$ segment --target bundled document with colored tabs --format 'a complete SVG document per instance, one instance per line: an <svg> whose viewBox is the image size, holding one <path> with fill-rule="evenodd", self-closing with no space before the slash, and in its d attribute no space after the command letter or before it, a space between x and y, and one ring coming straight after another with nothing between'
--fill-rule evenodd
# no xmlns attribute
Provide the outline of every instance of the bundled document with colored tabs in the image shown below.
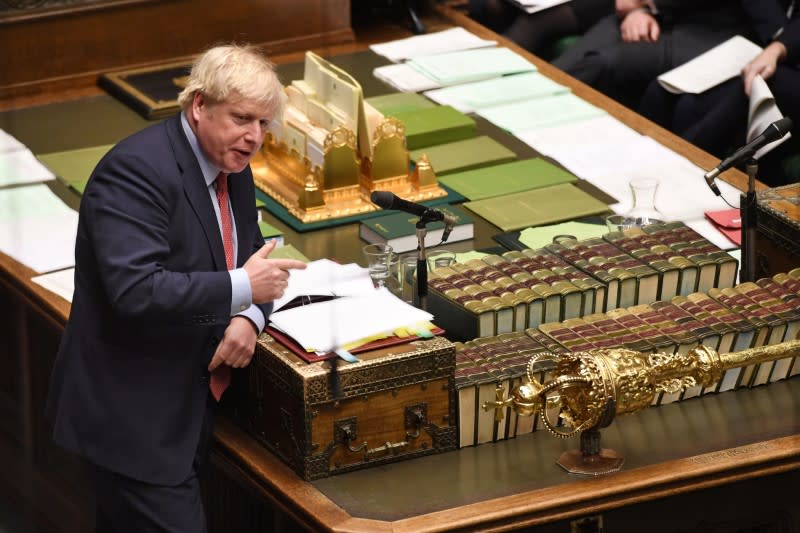
<svg viewBox="0 0 800 533"><path fill-rule="evenodd" d="M526 59L507 48L487 48L454 52L417 58L407 62L411 67L442 86L451 85L492 78L523 72L537 71L536 67Z"/></svg>
<svg viewBox="0 0 800 533"><path fill-rule="evenodd" d="M307 350L325 352L335 350L362 339L382 333L391 333L397 329L432 320L433 316L404 302L383 287L363 294L343 297L328 301L297 307L273 314L270 318L272 325L290 336Z"/></svg>
<svg viewBox="0 0 800 533"><path fill-rule="evenodd" d="M424 93L428 98L443 105L448 104L462 112L469 113L495 106L564 93L570 92L570 89L553 81L539 72L527 72L518 74L441 88L428 91Z"/></svg>
<svg viewBox="0 0 800 533"><path fill-rule="evenodd" d="M571 93L565 93L477 110L479 114L497 126L514 134L521 132L543 128L565 123L583 120L605 115L605 111L591 104Z"/></svg>

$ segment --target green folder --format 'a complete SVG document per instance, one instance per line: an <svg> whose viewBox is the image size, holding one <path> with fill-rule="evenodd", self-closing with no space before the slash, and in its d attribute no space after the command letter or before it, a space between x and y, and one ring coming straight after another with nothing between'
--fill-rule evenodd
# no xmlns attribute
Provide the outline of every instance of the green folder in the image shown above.
<svg viewBox="0 0 800 533"><path fill-rule="evenodd" d="M578 180L575 176L545 160L538 158L533 158L456 173L442 177L440 181L469 200L479 200L562 183L569 183Z"/></svg>
<svg viewBox="0 0 800 533"><path fill-rule="evenodd" d="M76 189L72 184L82 181L86 182L97 164L104 155L114 146L109 144L80 149L49 153L41 155L37 155L38 159L54 173L60 180Z"/></svg>
<svg viewBox="0 0 800 533"><path fill-rule="evenodd" d="M282 240L283 236L283 232L279 229L273 225L262 220L257 222L262 236L265 240L273 238L278 238Z"/></svg>
<svg viewBox="0 0 800 533"><path fill-rule="evenodd" d="M66 184L81 196L83 196L86 186L89 180L86 179L82 180L73 181Z"/></svg>
<svg viewBox="0 0 800 533"><path fill-rule="evenodd" d="M465 203L463 205L491 223L505 231L515 230L607 212L607 205L571 184L567 183Z"/></svg>
<svg viewBox="0 0 800 533"><path fill-rule="evenodd" d="M393 116L403 123L406 129L406 143L409 150L445 143L457 141L474 137L476 129L476 121L448 105L444 105L394 113Z"/></svg>
<svg viewBox="0 0 800 533"><path fill-rule="evenodd" d="M282 246L278 246L271 252L269 257L272 259L295 259L306 262L309 262L309 258L304 255L291 244L283 244Z"/></svg>
<svg viewBox="0 0 800 533"><path fill-rule="evenodd" d="M516 158L516 154L512 151L488 136L479 136L473 138L429 147L410 152L410 156L413 161L417 161L423 153L427 155L437 177L453 173L491 165L509 162Z"/></svg>
<svg viewBox="0 0 800 533"><path fill-rule="evenodd" d="M368 98L364 100L384 115L394 116L397 113L412 111L435 107L435 103L423 96L417 93L407 93L399 92Z"/></svg>

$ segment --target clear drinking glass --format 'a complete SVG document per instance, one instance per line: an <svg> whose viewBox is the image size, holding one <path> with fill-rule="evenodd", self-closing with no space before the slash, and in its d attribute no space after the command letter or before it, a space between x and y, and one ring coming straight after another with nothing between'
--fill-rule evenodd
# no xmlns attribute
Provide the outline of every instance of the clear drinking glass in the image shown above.
<svg viewBox="0 0 800 533"><path fill-rule="evenodd" d="M400 278L402 289L402 298L405 302L413 305L416 294L416 284L417 254L415 253L401 256L400 261Z"/></svg>
<svg viewBox="0 0 800 533"><path fill-rule="evenodd" d="M370 277L377 288L385 286L387 280L391 274L389 263L390 256L394 253L390 245L383 244L370 244L363 247L363 252L367 265Z"/></svg>

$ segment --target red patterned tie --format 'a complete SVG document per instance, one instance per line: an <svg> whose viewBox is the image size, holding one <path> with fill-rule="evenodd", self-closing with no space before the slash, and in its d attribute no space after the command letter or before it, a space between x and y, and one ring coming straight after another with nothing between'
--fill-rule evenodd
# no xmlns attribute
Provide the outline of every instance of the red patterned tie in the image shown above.
<svg viewBox="0 0 800 533"><path fill-rule="evenodd" d="M228 205L228 174L219 173L215 182L215 188L220 214L220 222L227 269L231 271L234 267L234 254L233 233L231 215ZM210 380L210 385L211 391L216 400L218 401L230 383L231 378L230 367L223 363L212 372Z"/></svg>

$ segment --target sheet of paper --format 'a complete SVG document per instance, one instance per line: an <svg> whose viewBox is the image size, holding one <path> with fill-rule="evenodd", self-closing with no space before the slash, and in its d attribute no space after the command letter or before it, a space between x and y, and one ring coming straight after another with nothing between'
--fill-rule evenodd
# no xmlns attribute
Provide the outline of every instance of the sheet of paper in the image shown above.
<svg viewBox="0 0 800 533"><path fill-rule="evenodd" d="M373 75L380 80L403 92L420 92L442 87L442 84L421 73L406 63L378 67L373 70Z"/></svg>
<svg viewBox="0 0 800 533"><path fill-rule="evenodd" d="M289 282L283 296L274 301L274 312L279 312L282 307L297 297L302 296L349 296L373 292L374 286L367 269L354 263L342 265L329 259L322 259L315 261L309 262L305 270L290 270L289 275Z"/></svg>
<svg viewBox="0 0 800 533"><path fill-rule="evenodd" d="M548 9L555 6L569 2L570 0L510 0L529 14L531 14Z"/></svg>
<svg viewBox="0 0 800 533"><path fill-rule="evenodd" d="M586 145L596 143L600 138L605 142L623 142L640 138L640 134L617 119L607 114L577 122L571 122L534 130L526 130L516 133L517 137L540 153L558 159L557 155L563 154L582 149Z"/></svg>
<svg viewBox="0 0 800 533"><path fill-rule="evenodd" d="M749 102L748 121L747 142L750 142L763 132L770 124L783 117L783 115L778 107L774 97L767 84L759 74L753 80ZM791 137L791 132L782 137L782 138L764 146L755 153L754 157L758 159Z"/></svg>
<svg viewBox="0 0 800 533"><path fill-rule="evenodd" d="M55 175L36 158L27 148L23 149L3 152L0 148L0 187L14 184L33 183L47 181L55 179Z"/></svg>
<svg viewBox="0 0 800 533"><path fill-rule="evenodd" d="M0 128L0 154L10 152L22 150L27 150L26 146L14 137L6 132Z"/></svg>
<svg viewBox="0 0 800 533"><path fill-rule="evenodd" d="M393 332L397 328L432 320L433 316L406 303L392 294L385 288L379 288L365 294L340 298L324 302L298 307L274 314L270 317L272 324L292 337L305 348L317 351L330 351L352 342L374 335Z"/></svg>
<svg viewBox="0 0 800 533"><path fill-rule="evenodd" d="M74 290L74 278L75 268L70 268L38 276L31 278L31 281L38 284L68 301L72 302Z"/></svg>
<svg viewBox="0 0 800 533"><path fill-rule="evenodd" d="M499 105L563 93L570 92L570 89L555 82L538 72L529 72L497 78L447 87L426 92L425 96L442 105L449 105L464 113L470 113L477 110Z"/></svg>
<svg viewBox="0 0 800 533"><path fill-rule="evenodd" d="M683 64L659 76L658 80L662 87L675 94L686 93L699 94L709 89L740 74L743 67L761 52L762 48L741 36L737 35L706 52Z"/></svg>
<svg viewBox="0 0 800 533"><path fill-rule="evenodd" d="M411 67L443 86L452 85L487 79L523 72L531 72L536 70L535 66L526 59L507 48L484 48L454 52L416 58L408 62Z"/></svg>
<svg viewBox="0 0 800 533"><path fill-rule="evenodd" d="M496 41L483 39L460 27L455 27L446 30L378 44L371 45L370 49L374 52L385 57L394 62L399 62L417 57L469 49L496 46Z"/></svg>
<svg viewBox="0 0 800 533"><path fill-rule="evenodd" d="M38 184L29 186L4 189L0 190L0 250L21 263L40 273L48 272L74 266L74 250L77 231L78 213L66 206L46 185Z"/></svg>
<svg viewBox="0 0 800 533"><path fill-rule="evenodd" d="M605 115L605 111L570 93L564 93L535 99L492 107L477 111L480 115L499 127L514 133L523 132L565 123L579 121Z"/></svg>

